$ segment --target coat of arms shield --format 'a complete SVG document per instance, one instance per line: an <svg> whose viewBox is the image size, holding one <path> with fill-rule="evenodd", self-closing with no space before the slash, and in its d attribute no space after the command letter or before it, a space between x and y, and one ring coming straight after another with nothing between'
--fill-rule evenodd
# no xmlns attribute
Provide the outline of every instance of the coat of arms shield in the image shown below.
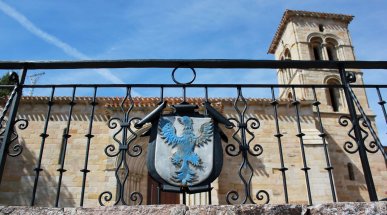
<svg viewBox="0 0 387 215"><path fill-rule="evenodd" d="M210 117L199 114L192 108L188 108L192 110L187 112L187 106L179 107L175 108L175 113L170 115L160 115L152 124L148 149L148 155L147 164L150 175L161 184L161 190L175 192L188 192L192 193L205 191L211 189L210 183L218 177L222 168L223 160L223 156L220 133L217 121ZM178 110L183 107L183 111Z"/></svg>
<svg viewBox="0 0 387 215"><path fill-rule="evenodd" d="M213 152L214 148L213 127L213 123L211 118L202 118L183 116L171 116L169 117L161 117L159 121L155 149L155 170L166 182L178 186L193 186L202 182L207 178L208 178L213 168Z"/></svg>

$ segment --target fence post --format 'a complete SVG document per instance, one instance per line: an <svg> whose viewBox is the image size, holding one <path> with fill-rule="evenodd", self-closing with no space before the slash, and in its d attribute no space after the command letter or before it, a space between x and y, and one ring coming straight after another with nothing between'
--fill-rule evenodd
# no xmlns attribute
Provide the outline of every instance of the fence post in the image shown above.
<svg viewBox="0 0 387 215"><path fill-rule="evenodd" d="M8 156L8 148L10 143L11 137L13 133L15 120L16 118L19 104L22 94L23 86L25 81L27 70L26 68L23 68L22 73L20 79L16 74L16 89L15 94L12 100L6 125L3 135L3 141L0 145L0 185L1 183L3 174L7 156Z"/></svg>
<svg viewBox="0 0 387 215"><path fill-rule="evenodd" d="M365 149L364 140L362 137L359 121L354 104L354 96L351 92L349 88L349 83L355 81L355 77L351 77L351 75L345 71L345 68L341 65L339 65L339 72L342 83L349 112L351 121L352 122L355 138L356 143L358 147L358 150L360 158L365 179L370 199L370 201L378 201L378 199L370 167L368 159L366 150Z"/></svg>

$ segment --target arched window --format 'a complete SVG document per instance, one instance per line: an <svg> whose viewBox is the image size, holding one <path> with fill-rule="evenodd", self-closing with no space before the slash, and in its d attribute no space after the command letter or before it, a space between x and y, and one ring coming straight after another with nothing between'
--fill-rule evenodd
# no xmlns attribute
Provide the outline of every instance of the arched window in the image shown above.
<svg viewBox="0 0 387 215"><path fill-rule="evenodd" d="M285 83L290 83L291 80L293 75L292 70L289 68L284 69L285 72L287 77L287 82ZM291 56L290 50L287 48L286 48L283 55L282 60L284 59L285 60L290 60L292 59Z"/></svg>
<svg viewBox="0 0 387 215"><path fill-rule="evenodd" d="M327 49L328 60L332 61L337 60L338 60L337 55L337 51L336 46L337 48L337 42L333 39L330 38L326 40L326 51Z"/></svg>
<svg viewBox="0 0 387 215"><path fill-rule="evenodd" d="M291 92L288 92L287 98L290 100L294 99L293 98L293 96Z"/></svg>
<svg viewBox="0 0 387 215"><path fill-rule="evenodd" d="M289 49L286 49L284 53L285 59L286 60L291 60L291 54Z"/></svg>
<svg viewBox="0 0 387 215"><path fill-rule="evenodd" d="M283 84L287 83L288 79L287 80L285 69L279 69L279 76L281 77L280 80L282 81L282 85ZM284 56L281 56L280 59L282 61L284 60Z"/></svg>
<svg viewBox="0 0 387 215"><path fill-rule="evenodd" d="M321 52L322 39L318 37L315 37L310 40L310 45L312 53L311 56L312 54L312 59L317 60L322 60L322 50Z"/></svg>
<svg viewBox="0 0 387 215"><path fill-rule="evenodd" d="M318 27L319 27L319 31L322 32L324 31L324 26L321 24L319 24Z"/></svg>
<svg viewBox="0 0 387 215"><path fill-rule="evenodd" d="M355 180L354 169L352 163L347 163L348 174L349 176L349 180L353 181Z"/></svg>
<svg viewBox="0 0 387 215"><path fill-rule="evenodd" d="M277 76L278 78L279 83L282 84L286 84L287 82L286 83L286 78L284 72L284 70L283 69L279 69L278 72Z"/></svg>
<svg viewBox="0 0 387 215"><path fill-rule="evenodd" d="M341 105L340 100L341 96L340 93L340 89L335 87L328 87L327 90L327 98L328 106L329 104L332 108L334 112L338 112ZM327 81L327 85L340 85L340 82L336 79L330 79Z"/></svg>

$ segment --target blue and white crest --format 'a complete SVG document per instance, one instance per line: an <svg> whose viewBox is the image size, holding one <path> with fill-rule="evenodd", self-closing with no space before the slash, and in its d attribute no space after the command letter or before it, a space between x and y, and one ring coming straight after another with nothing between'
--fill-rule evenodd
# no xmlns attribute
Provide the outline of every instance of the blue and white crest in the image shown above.
<svg viewBox="0 0 387 215"><path fill-rule="evenodd" d="M193 186L206 180L210 175L213 170L213 159L214 125L211 118L180 116L162 116L159 120L156 140L155 153L155 169L162 179L173 185L180 186Z"/></svg>

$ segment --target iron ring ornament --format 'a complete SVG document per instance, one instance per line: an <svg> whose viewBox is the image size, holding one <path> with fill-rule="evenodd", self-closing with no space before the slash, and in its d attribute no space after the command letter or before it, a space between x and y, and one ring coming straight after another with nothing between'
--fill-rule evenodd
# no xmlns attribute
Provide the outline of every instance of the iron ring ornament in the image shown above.
<svg viewBox="0 0 387 215"><path fill-rule="evenodd" d="M348 153L353 154L359 151L359 147L358 146L356 142L356 138L354 134L354 126L352 125L350 129L347 133L347 134L356 144L355 144L351 141L346 141L344 144L344 150ZM366 123L363 117L361 116L357 118L359 129L361 132L362 136L362 140L365 144L365 142L369 135L367 131L363 128L368 128ZM379 150L378 149L376 142L373 140L366 144L365 145L365 150L370 153L375 153ZM339 118L339 124L344 127L348 126L352 119L348 116L344 115Z"/></svg>
<svg viewBox="0 0 387 215"><path fill-rule="evenodd" d="M193 76L191 80L187 82L181 82L177 81L176 76L175 78L176 71L180 68L182 67L176 67L172 72L172 80L177 84L182 85L186 85L190 84L194 82L196 78L196 72L194 68L189 68L192 72Z"/></svg>
<svg viewBox="0 0 387 215"><path fill-rule="evenodd" d="M355 73L351 71L347 71L346 74L346 78L349 83L353 83L356 82L356 77Z"/></svg>

